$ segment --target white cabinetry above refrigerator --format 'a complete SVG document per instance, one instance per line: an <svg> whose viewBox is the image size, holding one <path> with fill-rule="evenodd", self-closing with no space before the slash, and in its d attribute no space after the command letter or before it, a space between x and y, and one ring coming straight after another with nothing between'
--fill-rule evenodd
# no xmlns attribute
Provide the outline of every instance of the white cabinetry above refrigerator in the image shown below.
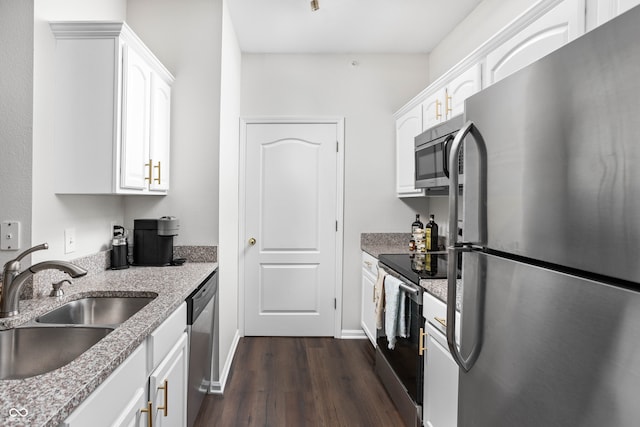
<svg viewBox="0 0 640 427"><path fill-rule="evenodd" d="M169 188L169 138L171 85L174 78L124 22L52 22L50 26L56 39L55 68L56 99L54 160L59 166L55 179L55 192L60 194L166 194Z"/></svg>

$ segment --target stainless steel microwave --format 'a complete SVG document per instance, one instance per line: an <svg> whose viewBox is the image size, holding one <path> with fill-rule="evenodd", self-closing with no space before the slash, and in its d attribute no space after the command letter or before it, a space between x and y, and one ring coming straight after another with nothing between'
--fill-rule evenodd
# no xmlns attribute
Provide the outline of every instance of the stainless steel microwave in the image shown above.
<svg viewBox="0 0 640 427"><path fill-rule="evenodd" d="M449 152L454 138L459 129L463 126L463 115L458 115L429 129L415 137L415 188L423 188L433 190L448 191L450 170L449 172ZM463 174L463 156L461 151L458 161L458 169L456 173Z"/></svg>

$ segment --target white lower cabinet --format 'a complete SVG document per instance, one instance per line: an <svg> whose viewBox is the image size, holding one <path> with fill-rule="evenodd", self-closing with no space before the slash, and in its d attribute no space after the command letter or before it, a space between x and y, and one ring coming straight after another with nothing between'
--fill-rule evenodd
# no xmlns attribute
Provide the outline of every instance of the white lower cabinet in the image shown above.
<svg viewBox="0 0 640 427"><path fill-rule="evenodd" d="M425 318L425 328L426 336L425 341L426 353L424 359L424 387L423 410L423 426L428 427L457 427L458 395L458 379L459 369L449 351L446 336L446 304L429 294L425 294L423 301L423 314Z"/></svg>
<svg viewBox="0 0 640 427"><path fill-rule="evenodd" d="M157 427L165 426L170 427L186 425L187 394L188 364L188 339L187 334L183 332L182 336L170 352L149 377L149 391L154 413L154 420L153 425Z"/></svg>
<svg viewBox="0 0 640 427"><path fill-rule="evenodd" d="M95 390L59 426L66 427L101 427L128 427L161 426L182 427L186 426L186 419L188 376L188 337L186 333L186 304L184 303L173 313Z"/></svg>
<svg viewBox="0 0 640 427"><path fill-rule="evenodd" d="M147 348L145 343L143 343L68 417L61 425L65 427L104 426L117 426L146 425L146 418L139 413L139 408L143 407L146 400L147 381L146 368ZM140 402L139 390L144 390L144 400ZM142 406L134 407L141 402Z"/></svg>
<svg viewBox="0 0 640 427"><path fill-rule="evenodd" d="M374 289L377 278L377 259L366 252L362 252L362 288L361 311L361 327L375 348L376 345L376 321L374 297Z"/></svg>
<svg viewBox="0 0 640 427"><path fill-rule="evenodd" d="M427 353L425 359L425 368L424 407L423 420L424 426L433 427L457 427L458 375L458 367L451 355L447 346L446 337L427 322L426 328L427 336Z"/></svg>

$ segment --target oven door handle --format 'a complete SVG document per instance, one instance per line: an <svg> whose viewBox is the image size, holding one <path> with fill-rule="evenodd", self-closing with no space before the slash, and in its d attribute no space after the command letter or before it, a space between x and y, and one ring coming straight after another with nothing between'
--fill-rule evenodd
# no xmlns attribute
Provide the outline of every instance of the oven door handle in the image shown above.
<svg viewBox="0 0 640 427"><path fill-rule="evenodd" d="M414 295L418 295L420 293L420 289L416 289L404 283L400 283L399 287L404 291L410 294Z"/></svg>

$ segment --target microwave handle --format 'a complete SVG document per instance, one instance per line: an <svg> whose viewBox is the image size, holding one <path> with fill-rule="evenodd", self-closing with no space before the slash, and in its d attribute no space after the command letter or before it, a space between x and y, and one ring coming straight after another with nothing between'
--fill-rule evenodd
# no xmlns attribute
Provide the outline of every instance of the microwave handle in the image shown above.
<svg viewBox="0 0 640 427"><path fill-rule="evenodd" d="M454 135L449 135L445 140L443 146L444 144L443 151L443 172L447 179L450 175L449 170L449 146L451 142L455 139Z"/></svg>

